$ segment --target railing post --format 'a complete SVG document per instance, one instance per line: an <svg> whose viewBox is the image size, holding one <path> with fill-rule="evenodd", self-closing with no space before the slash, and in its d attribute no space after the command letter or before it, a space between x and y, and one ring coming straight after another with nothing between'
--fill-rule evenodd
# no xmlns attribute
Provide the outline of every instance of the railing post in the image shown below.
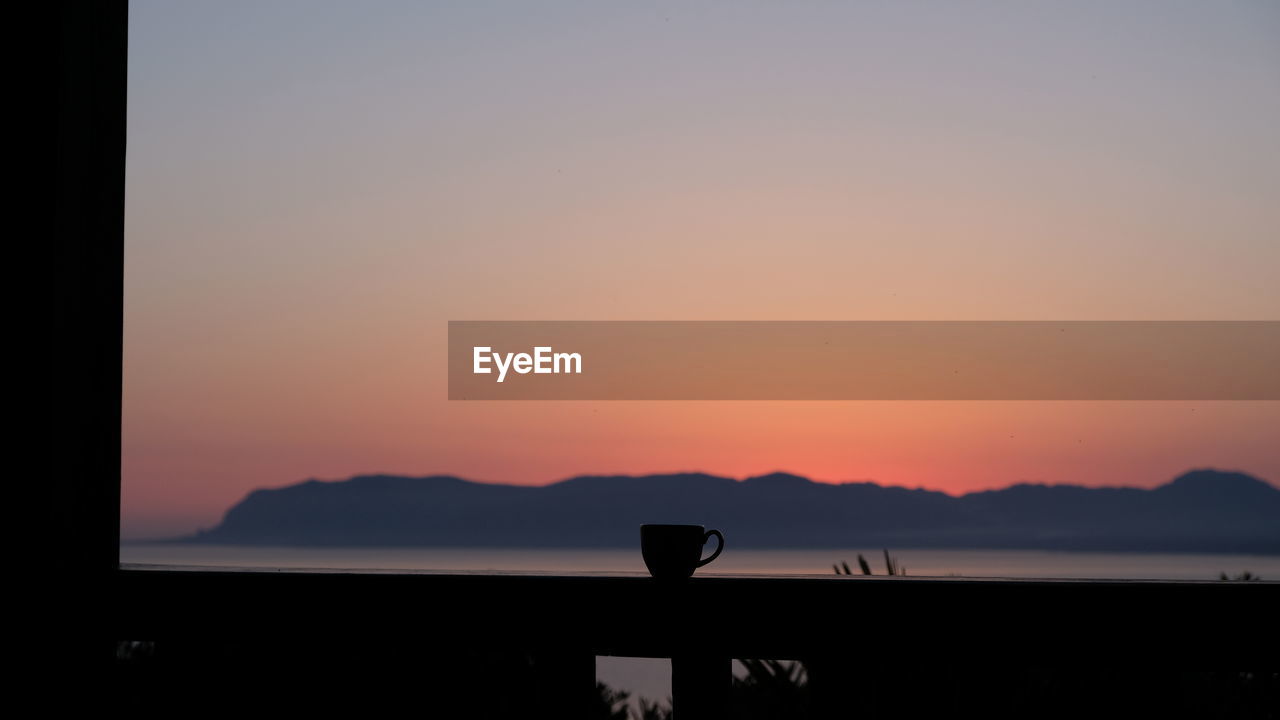
<svg viewBox="0 0 1280 720"><path fill-rule="evenodd" d="M728 715L729 694L732 682L732 658L700 655L680 655L672 658L672 701L675 720L726 720Z"/></svg>
<svg viewBox="0 0 1280 720"><path fill-rule="evenodd" d="M532 665L536 694L532 699L535 712L532 717L555 717L567 720L590 717L594 706L596 682L595 655L589 652L561 652L534 652Z"/></svg>

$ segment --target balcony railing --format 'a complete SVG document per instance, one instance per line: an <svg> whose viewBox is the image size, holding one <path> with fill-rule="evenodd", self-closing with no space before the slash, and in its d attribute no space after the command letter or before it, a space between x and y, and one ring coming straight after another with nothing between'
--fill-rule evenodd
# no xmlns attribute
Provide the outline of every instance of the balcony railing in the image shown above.
<svg viewBox="0 0 1280 720"><path fill-rule="evenodd" d="M851 698L881 693L885 688L858 686L858 678L909 676L907 708L930 699L931 670L974 668L997 679L1003 667L1112 668L1120 672L1254 671L1276 668L1280 657L1273 617L1280 600L1280 585L1271 583L1038 580L836 576L698 576L685 583L661 583L642 575L448 574L428 572L368 572L124 568L118 573L119 637L143 639L270 638L279 643L310 647L318 637L393 639L377 647L401 668L424 658L526 652L543 659L542 698L566 717L582 716L594 689L593 657L601 655L672 658L673 707L680 720L726 717L732 658L796 659L830 672L810 672L816 717L838 717ZM994 682L992 693L1010 692Z"/></svg>

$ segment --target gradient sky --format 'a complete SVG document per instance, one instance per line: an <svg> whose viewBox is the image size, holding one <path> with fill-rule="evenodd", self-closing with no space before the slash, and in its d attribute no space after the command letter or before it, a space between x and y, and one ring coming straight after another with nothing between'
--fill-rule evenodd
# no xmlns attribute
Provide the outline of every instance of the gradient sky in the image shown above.
<svg viewBox="0 0 1280 720"><path fill-rule="evenodd" d="M1022 481L1153 486L1191 467L1222 466L1280 481L1280 403L746 403L451 403L446 400L445 343L448 319L863 320L1280 319L1280 5L1273 2L660 3L176 2L131 2L122 520L126 538L176 533L211 524L252 488L368 472L449 473L492 482L541 483L581 473L699 470L740 477L781 468L825 480L865 479L958 492Z"/></svg>

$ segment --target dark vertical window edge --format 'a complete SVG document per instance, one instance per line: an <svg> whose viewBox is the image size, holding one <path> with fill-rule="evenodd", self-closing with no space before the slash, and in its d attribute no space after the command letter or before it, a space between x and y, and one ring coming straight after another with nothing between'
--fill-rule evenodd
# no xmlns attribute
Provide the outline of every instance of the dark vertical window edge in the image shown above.
<svg viewBox="0 0 1280 720"><path fill-rule="evenodd" d="M54 51L52 92L54 151L54 236L49 268L54 299L49 353L52 472L48 473L50 560L60 579L74 579L85 591L104 591L118 566L120 485L127 52L128 6L124 1L97 2L85 0L60 3L50 15L46 40Z"/></svg>

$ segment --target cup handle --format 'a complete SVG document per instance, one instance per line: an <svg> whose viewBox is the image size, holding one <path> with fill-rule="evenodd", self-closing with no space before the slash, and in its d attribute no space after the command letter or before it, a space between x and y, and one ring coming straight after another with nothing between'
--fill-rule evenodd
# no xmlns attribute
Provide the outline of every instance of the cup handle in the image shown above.
<svg viewBox="0 0 1280 720"><path fill-rule="evenodd" d="M714 535L718 540L718 546L710 556L700 560L695 567L701 567L711 562L719 556L724 548L724 537L720 531L713 529L706 532L704 536L704 543Z"/></svg>

